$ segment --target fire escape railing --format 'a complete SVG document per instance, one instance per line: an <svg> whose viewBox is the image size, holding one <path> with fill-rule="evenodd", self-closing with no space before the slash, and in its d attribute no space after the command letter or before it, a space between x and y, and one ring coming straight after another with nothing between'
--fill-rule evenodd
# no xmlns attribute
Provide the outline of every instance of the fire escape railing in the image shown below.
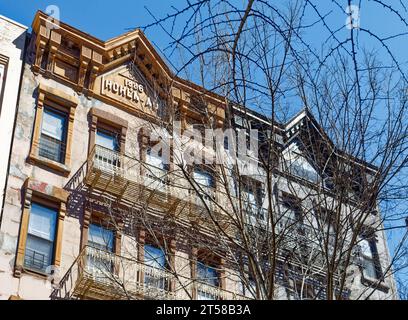
<svg viewBox="0 0 408 320"><path fill-rule="evenodd" d="M79 186L88 185L95 187L98 174L106 174L103 183L107 181L123 185L123 189L118 196L125 198L129 182L161 194L164 201L170 198L176 198L180 201L187 202L191 205L187 208L204 206L203 201L208 202L210 210L221 206L225 211L232 205L225 199L226 195L220 191L210 190L207 196L200 198L197 194L191 193L191 188L183 175L178 172L172 172L154 166L124 154L96 145L89 154L88 159L71 179L66 186L67 191L76 191ZM308 246L319 251L323 240L317 236L316 229L310 226L284 217L276 226L278 233L286 228L290 231L285 237L284 244L291 246ZM256 219L255 223L266 224L268 219L266 209L249 203L244 209L252 217ZM61 292L72 292L63 288L79 275L74 273L75 265L80 267L82 262L79 256L61 281L61 286L58 291L58 295L67 296ZM199 285L204 288L208 288L210 296L225 298L224 292L218 292L219 288L212 288L203 283ZM177 299L165 290L162 295L173 299ZM128 197L135 199L132 193L136 189L130 189ZM93 274L88 267L86 274ZM108 189L103 185L102 189L109 193ZM78 272L82 268L77 268ZM146 289L146 285L142 288Z"/></svg>
<svg viewBox="0 0 408 320"><path fill-rule="evenodd" d="M202 215L206 212L204 202L210 210L231 211L232 207L227 195L222 190L199 186L205 194L198 195L191 191L191 187L183 174L174 170L170 171L157 167L134 158L98 145L95 145L89 155L87 160L71 179L66 186L67 191L74 191L85 184L95 185L96 176L101 172L107 176L103 182L110 181L112 183L121 184L122 191L116 197L128 197L133 201L137 200L134 194L141 195L140 189L144 188L155 193L155 198L161 200L164 208L170 208L169 199L177 200L181 204L188 202L188 206L180 205L185 210L192 210ZM277 233L285 229L289 229L291 233L286 236L286 243L294 242L315 247L321 246L324 241L315 227L282 216L276 226ZM259 205L244 202L243 209L248 216L248 223L257 224L262 229L268 221L268 210ZM139 189L128 187L133 183L138 185ZM100 188L109 193L109 189L104 185ZM118 188L112 188L116 193ZM332 238L331 234L328 239Z"/></svg>
<svg viewBox="0 0 408 320"><path fill-rule="evenodd" d="M172 300L191 299L193 292L199 291L207 297L216 300L242 300L251 298L206 283L195 281L182 275L177 274L166 269L153 266L144 263L133 258L120 256L94 247L86 246L79 255L66 273L55 287L50 296L52 300L91 298L99 297L105 299L151 299Z"/></svg>

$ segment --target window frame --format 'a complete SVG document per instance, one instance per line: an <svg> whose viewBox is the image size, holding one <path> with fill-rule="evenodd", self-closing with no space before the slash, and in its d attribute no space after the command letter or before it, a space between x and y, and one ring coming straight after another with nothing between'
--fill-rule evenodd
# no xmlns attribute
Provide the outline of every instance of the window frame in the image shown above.
<svg viewBox="0 0 408 320"><path fill-rule="evenodd" d="M319 241L322 241L326 246L326 239L329 239L327 244L329 249L334 247L335 243L338 239L338 227L336 224L336 215L337 213L332 210L328 209L314 201L313 202L313 213L314 217L313 219L313 223L319 232Z"/></svg>
<svg viewBox="0 0 408 320"><path fill-rule="evenodd" d="M98 249L113 253L114 255L116 250L115 251L116 246L115 244L116 236L116 231L101 223L98 221L91 221L88 228L88 241L87 245L96 249ZM95 226L108 232L111 232L112 236L111 242L111 248L108 248L108 246L105 248L90 245L91 239L91 226ZM95 243L96 245L96 242L92 242ZM100 244L97 245L101 246Z"/></svg>
<svg viewBox="0 0 408 320"><path fill-rule="evenodd" d="M306 236L310 227L307 223L306 212L301 199L290 193L283 191L279 191L279 204L280 208L279 213L279 222L282 226L282 230L285 230L286 226L290 226L297 235L302 236Z"/></svg>
<svg viewBox="0 0 408 320"><path fill-rule="evenodd" d="M217 197L217 181L215 171L215 169L209 167L205 167L202 165L191 165L189 168L191 181L198 190L199 194L195 192L193 187L189 185L190 189L190 194L194 196L195 204L201 206L205 206L204 203L205 202L209 209L213 211L216 207L215 204ZM205 185L201 183L195 179L195 172L199 172L208 177L210 177L210 185Z"/></svg>
<svg viewBox="0 0 408 320"><path fill-rule="evenodd" d="M285 211L281 213L285 218L288 214L288 212L293 212L293 217L290 218L292 219L297 223L303 224L304 222L304 210L302 204L302 200L295 196L289 193L282 191L279 198L279 202L285 210Z"/></svg>
<svg viewBox="0 0 408 320"><path fill-rule="evenodd" d="M81 250L88 246L89 246L89 230L91 224L97 225L102 227L113 231L113 249L112 253L116 255L121 255L121 242L122 236L121 231L123 226L123 222L119 220L114 222L115 228L110 227L109 219L113 219L109 214L98 211L94 211L89 209L91 208L86 208L83 215L82 220L81 235L81 239L80 244Z"/></svg>
<svg viewBox="0 0 408 320"><path fill-rule="evenodd" d="M198 165L195 166L192 166L191 172L191 176L194 182L198 185L203 188L207 188L215 190L217 185L215 176L214 171L208 168L203 168L202 166ZM211 181L210 185L205 185L197 181L194 177L194 176L196 172L200 172L204 177L204 175L208 177L209 176Z"/></svg>
<svg viewBox="0 0 408 320"><path fill-rule="evenodd" d="M237 194L238 198L242 201L244 211L256 209L256 216L254 216L253 212L248 212L248 216L256 218L259 221L266 221L267 219L265 208L263 206L265 199L265 188L262 182L256 179L246 176L241 176L241 192L239 195L237 189ZM248 200L251 193L254 198L254 203ZM245 199L245 195L247 198Z"/></svg>
<svg viewBox="0 0 408 320"><path fill-rule="evenodd" d="M66 177L70 174L71 156L73 128L76 108L78 104L78 99L60 90L40 84L38 88L38 92L37 105L32 138L31 148L28 160L29 163L50 169ZM66 140L64 161L60 163L39 155L40 141L45 107L48 107L62 113L67 114L66 133Z"/></svg>
<svg viewBox="0 0 408 320"><path fill-rule="evenodd" d="M158 245L150 242L146 242L143 244L144 248L144 259L143 263L147 265L146 260L146 246L148 246L159 250L163 253L164 261L164 266L162 266L159 268L155 266L150 266L156 268L163 270L168 270L169 266L168 265L168 257L167 259L165 250ZM157 261L156 259L152 258L151 260Z"/></svg>
<svg viewBox="0 0 408 320"><path fill-rule="evenodd" d="M29 222L32 202L35 202L57 209L58 214L56 220L56 233L54 243L54 254L52 260L52 265L58 268L61 264L62 248L62 240L64 229L64 222L66 214L66 206L68 199L69 193L63 189L30 178L25 181L23 188L25 192L24 197L18 242L16 260L15 258L14 276L18 278L25 272L31 273L48 278L49 274L36 270L26 268L24 263L28 232Z"/></svg>
<svg viewBox="0 0 408 320"><path fill-rule="evenodd" d="M89 112L90 116L90 128L89 143L88 154L92 153L96 145L96 136L98 128L100 128L103 130L118 134L118 138L117 141L119 150L117 152L121 154L125 154L125 148L126 138L128 126L128 122L117 116L108 112L92 107Z"/></svg>
<svg viewBox="0 0 408 320"><path fill-rule="evenodd" d="M283 152L283 158L282 167L283 171L296 178L315 185L319 183L322 179L321 174L318 169L312 158L311 160L307 153L302 146L301 142L298 140L294 140ZM311 178L310 173L315 176Z"/></svg>
<svg viewBox="0 0 408 320"><path fill-rule="evenodd" d="M212 263L209 262L204 259L197 259L196 270L197 274L196 278L198 282L202 283L218 288L220 288L221 283L220 278L220 272L217 267ZM212 269L212 270L216 275L216 284L212 284L204 279L208 279L212 280L214 278L203 278L199 277L199 266L201 266L205 267L207 273L208 269Z"/></svg>
<svg viewBox="0 0 408 320"><path fill-rule="evenodd" d="M34 203L44 208L54 210L56 215L55 222L53 240L49 240L52 244L52 249L51 262L53 262L55 258L55 253L57 236L58 232L58 224L59 206L53 202L47 201L43 198L36 196L34 196L31 203L30 208L30 214L27 229L27 235L25 247L24 262L24 268L27 270L39 273L46 273L45 271L27 266L26 263L27 241L30 235L46 240L43 238L30 234L29 230L32 213L32 207Z"/></svg>
<svg viewBox="0 0 408 320"><path fill-rule="evenodd" d="M86 228L87 234L87 241L86 245L94 250L99 250L105 253L109 253L113 256L121 255L117 251L118 248L120 252L120 245L117 240L119 234L116 230L111 228L105 223L103 219L101 219L94 217L89 223ZM111 248L103 248L102 245L90 245L91 235L91 227L92 225L102 229L107 232L111 232L112 238ZM108 265L105 264L106 260L103 258L96 258L87 256L86 262L86 266L89 267L90 263L94 263L103 262L103 269ZM115 263L109 263L109 272L114 273L112 274L117 274L119 269ZM119 241L121 239L119 235Z"/></svg>
<svg viewBox="0 0 408 320"><path fill-rule="evenodd" d="M361 251L361 272L362 276L365 280L378 281L383 278L383 273L380 260L378 255L378 251L375 237L371 236L366 236L362 235L364 236L360 236L360 244L362 240L363 241L366 241L369 247L370 252L371 256L372 257L368 256ZM368 261L374 269L375 274L374 278L367 274L365 270L366 270L364 264L364 263ZM360 246L361 248L361 243Z"/></svg>
<svg viewBox="0 0 408 320"><path fill-rule="evenodd" d="M68 114L60 109L58 106L53 103L46 103L44 106L43 117L42 117L40 134L39 141L39 156L58 163L64 164L66 155L66 148L68 132L67 133L68 125ZM44 121L45 117L44 116L47 112L64 118L64 125L61 139L59 141L64 148L60 148L59 153L59 161L48 158L43 155L40 155L41 151L41 146L44 134L48 138L50 138L54 140L59 140L44 133L43 134Z"/></svg>
<svg viewBox="0 0 408 320"><path fill-rule="evenodd" d="M172 267L168 264L171 263L171 257L162 246L159 245L152 242L145 242L143 245L143 264L146 269L143 273L143 286L150 286L155 287L162 290L168 291L172 291L172 283L170 278L164 277L153 277L149 275L150 268L154 270L154 269L159 270L163 272L168 272ZM164 266L158 266L155 264L160 262L153 257L148 261L153 261L153 265L146 261L146 246L159 250L162 254L162 258L164 259Z"/></svg>
<svg viewBox="0 0 408 320"><path fill-rule="evenodd" d="M176 260L175 262L176 254L176 240L173 238L168 238L163 236L158 239L154 237L150 234L145 229L141 228L138 233L138 261L143 264L145 264L145 245L149 245L161 249L165 256L165 261L166 265L164 270L167 271L171 270L175 270L176 266ZM171 292L175 291L176 285L175 279L169 279L169 281L166 285L167 291ZM139 277L144 285L145 276L145 272L141 270Z"/></svg>
<svg viewBox="0 0 408 320"><path fill-rule="evenodd" d="M212 286L212 285L202 281L198 277L198 262L212 268L214 268L217 273L218 279L218 284L217 288L221 290L226 290L226 278L225 259L221 257L213 255L215 253L210 252L206 249L198 249L197 247L193 247L191 253L191 277L195 283L202 283L206 285ZM195 284L192 294L193 299L198 299L198 288Z"/></svg>
<svg viewBox="0 0 408 320"><path fill-rule="evenodd" d="M110 149L112 151L117 152L119 153L121 149L120 142L120 134L117 129L106 125L103 123L99 123L97 126L95 133L95 145L97 145L107 149L109 148L107 148L99 144L97 144L98 134L99 133L101 133L107 136L112 136L116 141L115 140L116 145L116 149Z"/></svg>

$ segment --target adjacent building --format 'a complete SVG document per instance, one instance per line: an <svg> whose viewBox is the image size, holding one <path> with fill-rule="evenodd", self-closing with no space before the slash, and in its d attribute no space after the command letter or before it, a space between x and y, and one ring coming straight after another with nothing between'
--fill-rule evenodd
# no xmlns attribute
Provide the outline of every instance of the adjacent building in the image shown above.
<svg viewBox="0 0 408 320"><path fill-rule="evenodd" d="M35 16L25 58L1 228L1 234L4 239L0 248L0 298L51 299L251 299L254 295L224 259L213 255L210 248L199 245L214 243L214 251L223 251L216 244L219 235L211 233L211 221L203 217L207 209L216 212L222 222L222 209L229 208L225 198L225 188L216 179L216 166L211 170L202 166L181 165L187 155L182 149L185 141L170 136L176 121L184 132L192 127L202 129L210 122L213 129L223 129L228 118L232 115L234 128L246 129L244 122L250 120L254 126L268 128L268 119L253 112L243 114L238 107L226 106L224 98L212 92L204 92L199 86L174 76L158 53L139 29L106 41L102 41L63 22L50 22L47 15L39 11ZM276 147L291 159L302 151L297 146L303 128L309 124L317 125L311 114L305 110L286 124L280 124L270 130L276 135ZM381 252L384 261L375 258L367 250L367 261L349 272L360 275L363 280L354 276L344 292L344 298L355 298L365 286L364 279L380 277L378 265L387 265L389 257L384 234L376 237L376 252ZM265 183L264 174L261 167L250 170L253 183L245 191L246 213L257 221L265 220L268 209L264 196L255 187ZM318 174L305 164L303 170L290 172L290 176L276 173L280 178L275 180L282 206L292 203L289 210L294 211L293 193L287 182L294 175L293 183L309 187ZM282 277L276 299L310 298L305 294L298 295L296 278ZM395 298L397 293L391 276L383 281L375 298ZM183 174L184 167L201 192L195 192ZM161 153L154 153L158 138L173 142L162 146ZM306 224L297 237L308 238ZM170 151L169 161L163 161L166 145ZM364 265L370 274L364 278ZM317 296L324 299L324 291Z"/></svg>
<svg viewBox="0 0 408 320"><path fill-rule="evenodd" d="M13 253L15 248L15 244L16 238L11 236L7 230L2 228L2 217L1 213L3 206L3 201L5 196L5 192L12 139L16 114L21 75L27 34L27 28L24 26L10 19L0 15L0 140L1 144L0 163L0 245L2 253L8 252ZM9 259L4 254L0 254L0 270L4 270L5 266L9 263Z"/></svg>
<svg viewBox="0 0 408 320"><path fill-rule="evenodd" d="M8 165L13 129L20 83L26 38L27 28L16 22L0 15L0 135L2 143L2 152L0 158L0 209L3 204L4 191Z"/></svg>

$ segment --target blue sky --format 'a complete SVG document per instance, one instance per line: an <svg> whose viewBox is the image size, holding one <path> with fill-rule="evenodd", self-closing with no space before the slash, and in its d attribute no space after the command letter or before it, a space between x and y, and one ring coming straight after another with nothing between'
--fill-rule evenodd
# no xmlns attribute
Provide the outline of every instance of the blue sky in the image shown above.
<svg viewBox="0 0 408 320"><path fill-rule="evenodd" d="M183 1L165 0L167 1L153 0L122 0L118 1L100 0L87 1L83 0L38 0L34 1L28 0L0 0L0 14L4 15L17 21L27 26L31 26L36 10L41 10L45 11L48 5L55 5L59 7L60 11L60 20L65 22L102 40L107 40L128 31L128 29L147 24L152 21L150 16L145 9L145 5L156 14L170 11L170 5L183 4ZM152 30L147 33L150 39L161 45L160 41L161 37Z"/></svg>
<svg viewBox="0 0 408 320"><path fill-rule="evenodd" d="M69 0L38 0L34 1L22 0L0 0L0 13L30 27L35 13L39 9L45 11L49 5L55 5L59 7L61 20L102 40L106 40L119 35L134 27L143 26L153 21L145 6L156 15L160 16L172 12L172 6L182 7L185 2L184 0L120 0L116 1L106 0ZM371 1L364 0L360 2L361 26L371 30L384 37L400 33L408 32L408 27L398 18L388 10ZM342 27L346 18L342 8L333 5L332 1L314 1L320 11L326 15L326 22L335 30ZM390 48L395 54L397 59L405 64L408 59L408 33L403 36L388 41ZM304 36L306 40L318 49L327 35L325 28L319 23ZM158 48L164 48L168 41L163 31L158 28L151 28L145 32L150 39ZM364 44L376 49L379 44L372 36L363 35ZM400 0L390 0L385 2L393 5L403 14L407 16L400 4ZM311 22L318 18L311 9L308 13ZM339 38L345 38L347 30L343 28L338 34ZM233 0L233 2L242 3L242 0ZM344 0L341 0L340 3L348 3Z"/></svg>
<svg viewBox="0 0 408 320"><path fill-rule="evenodd" d="M161 16L172 11L171 6L181 6L186 2L182 0L120 0L116 1L108 0L88 1L80 0L0 0L0 13L25 25L30 26L36 11L40 9L46 11L47 6L52 5L58 6L60 10L60 20L101 39L106 40L119 35L135 27L146 25L152 22L152 18L144 7L147 6L154 14ZM368 29L385 38L400 32L399 37L388 40L387 44L406 72L408 57L408 25L389 10L372 1L360 1L361 27ZM332 1L324 0L314 1L322 13L327 14L327 22L335 31L343 26L346 18L342 8L335 7ZM305 34L305 40L315 46L318 51L323 41L328 35L327 30L321 25L314 26L312 32ZM159 48L163 48L167 45L168 41L163 31L158 28L147 29L146 34L151 42ZM379 45L378 41L371 36L362 34L360 45L372 49L379 49L382 59L386 62L390 62L390 57ZM408 16L408 14L402 6L400 0L390 0L385 2L393 6L404 16ZM316 14L312 10L308 11L310 23L317 19ZM391 237L391 247L401 233L396 231ZM337 33L339 38L344 39L347 35L344 28ZM339 0L345 7L347 1ZM236 0L239 4L243 1Z"/></svg>
<svg viewBox="0 0 408 320"><path fill-rule="evenodd" d="M2 0L0 3L0 13L28 26L30 26L35 13L39 9L45 11L48 5L57 5L60 9L60 19L65 22L77 28L85 31L103 40L107 40L124 32L129 28L144 24L150 21L150 17L146 13L144 6L147 5L153 8L159 8L164 12L166 9L166 3L170 3L170 1L139 0L135 1L129 0L117 1L97 0L99 1L59 0L38 0L34 1L20 0Z"/></svg>

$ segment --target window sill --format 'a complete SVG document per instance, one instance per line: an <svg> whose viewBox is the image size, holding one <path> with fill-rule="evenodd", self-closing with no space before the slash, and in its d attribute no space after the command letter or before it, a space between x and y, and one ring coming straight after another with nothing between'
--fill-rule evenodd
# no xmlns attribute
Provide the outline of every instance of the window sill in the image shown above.
<svg viewBox="0 0 408 320"><path fill-rule="evenodd" d="M17 266L15 269L14 273L14 277L19 278L24 274L26 274L42 280L47 280L51 275L47 273L32 269L22 266Z"/></svg>
<svg viewBox="0 0 408 320"><path fill-rule="evenodd" d="M66 177L70 175L71 169L64 164L60 163L57 162L31 153L28 158L28 162L35 165L48 167L49 168L61 174Z"/></svg>
<svg viewBox="0 0 408 320"><path fill-rule="evenodd" d="M377 290L381 291L385 293L388 293L389 289L389 287L383 283L383 281L379 282L381 283L377 282L380 280L368 277L366 277L363 273L361 276L361 283L366 286L369 287L375 288Z"/></svg>

